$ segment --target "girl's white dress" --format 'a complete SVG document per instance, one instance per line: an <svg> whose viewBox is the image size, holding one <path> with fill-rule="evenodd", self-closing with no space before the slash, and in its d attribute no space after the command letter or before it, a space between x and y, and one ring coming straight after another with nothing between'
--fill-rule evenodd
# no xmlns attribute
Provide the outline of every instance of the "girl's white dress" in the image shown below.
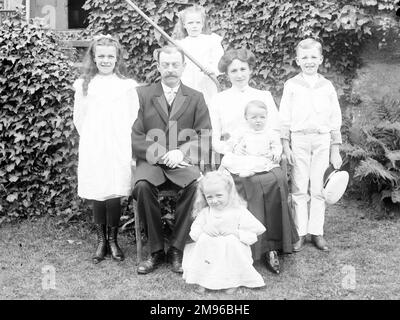
<svg viewBox="0 0 400 320"><path fill-rule="evenodd" d="M132 159L131 142L131 128L137 116L139 105L136 89L137 83L131 79L122 79L113 74L105 76L97 75L89 82L87 97L83 95L82 84L84 79L78 79L74 82L75 96L73 122L80 136L79 147L78 178L78 195L83 198L102 201L107 199L129 195L131 190L131 163Z"/></svg>
<svg viewBox="0 0 400 320"><path fill-rule="evenodd" d="M250 245L257 241L257 235L261 234L265 231L265 227L244 207L232 208L226 208L220 211L207 207L200 212L191 226L190 236L196 242L185 245L182 264L183 270L183 277L187 283L196 284L209 289L224 289L242 286L253 288L254 287L260 287L265 285L262 277L253 266L252 254ZM207 224L213 224L217 226L228 226L239 230L239 238L233 235L212 237L203 232L203 226Z"/></svg>
<svg viewBox="0 0 400 320"><path fill-rule="evenodd" d="M214 33L210 34L201 34L196 37L192 37L188 36L183 39L177 41L179 45L205 67L212 71L217 75L221 73L218 70L218 63L224 52L222 45L221 46L222 37ZM214 82L204 73L189 59L185 57L186 65L181 80L186 85L203 93L208 106L211 100L211 99L217 92L217 88Z"/></svg>

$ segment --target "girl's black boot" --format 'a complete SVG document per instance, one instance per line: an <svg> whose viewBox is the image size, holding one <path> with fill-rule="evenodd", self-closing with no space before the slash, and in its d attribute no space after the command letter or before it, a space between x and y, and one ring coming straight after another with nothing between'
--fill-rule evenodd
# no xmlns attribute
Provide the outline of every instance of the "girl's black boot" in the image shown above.
<svg viewBox="0 0 400 320"><path fill-rule="evenodd" d="M96 231L97 237L97 246L96 251L93 257L92 258L93 263L96 264L104 260L105 256L107 252L107 243L106 230L106 226L102 224L95 224Z"/></svg>
<svg viewBox="0 0 400 320"><path fill-rule="evenodd" d="M118 244L117 239L118 231L118 227L108 227L108 241L111 254L112 258L117 261L123 261L124 259L124 255L121 249Z"/></svg>

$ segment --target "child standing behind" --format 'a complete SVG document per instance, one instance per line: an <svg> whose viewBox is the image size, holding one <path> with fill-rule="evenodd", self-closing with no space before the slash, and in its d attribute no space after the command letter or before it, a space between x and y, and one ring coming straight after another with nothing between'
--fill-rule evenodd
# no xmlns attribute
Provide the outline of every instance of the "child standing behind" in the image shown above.
<svg viewBox="0 0 400 320"><path fill-rule="evenodd" d="M339 169L342 163L339 151L339 147L341 143L341 112L336 92L331 82L318 73L318 69L323 60L321 43L311 38L300 41L296 48L296 61L302 72L285 83L283 94L280 106L280 113L282 124L283 149L288 161L293 167L292 173L293 177L292 198L295 216L294 218L300 239L295 245L294 251L300 251L303 247L306 234L312 234L311 240L318 249L325 251L330 250L323 236L323 232L325 209L325 201L322 193L324 172L331 162L335 169ZM310 201L310 208L308 211L308 201ZM310 183L310 195L308 193Z"/></svg>
<svg viewBox="0 0 400 320"><path fill-rule="evenodd" d="M135 80L127 79L122 75L122 49L118 41L109 35L102 35L95 38L89 47L87 54L82 77L74 82L75 95L73 121L80 137L79 144L78 183L78 195L83 198L92 200L94 221L97 234L97 248L92 259L95 264L102 261L109 250L113 259L119 261L124 260L124 255L117 242L118 227L120 221L121 209L120 198L129 195L131 190L131 162L132 158L131 143L131 128L136 118L139 107Z"/></svg>
<svg viewBox="0 0 400 320"><path fill-rule="evenodd" d="M197 5L193 5L180 12L178 21L174 29L172 37L177 40L179 45L205 67L207 71L215 75L219 75L218 67L218 63L224 52L221 43L222 39L219 35L210 32L204 7ZM217 88L214 82L191 61L187 59L186 66L181 79L184 84L203 93L206 102L208 106L213 95L217 92Z"/></svg>
<svg viewBox="0 0 400 320"><path fill-rule="evenodd" d="M239 131L237 135L228 139L227 143L231 148L231 152L226 153L222 159L221 166L229 171L242 177L246 177L251 176L258 172L269 172L273 167L278 167L282 152L282 147L279 135L277 131L266 127L268 115L268 107L264 102L257 100L253 100L246 105L244 115L247 123L247 127Z"/></svg>
<svg viewBox="0 0 400 320"><path fill-rule="evenodd" d="M253 261L250 245L257 241L257 236L265 231L264 227L246 208L246 204L240 198L237 192L232 177L228 174L214 171L206 174L199 182L197 196L194 206L195 220L191 226L190 237L196 242L185 246L183 260L183 277L187 283L200 285L200 292L206 289L227 289L227 293L233 293L237 287L244 286L252 288L264 286L264 282L261 276L252 265Z"/></svg>

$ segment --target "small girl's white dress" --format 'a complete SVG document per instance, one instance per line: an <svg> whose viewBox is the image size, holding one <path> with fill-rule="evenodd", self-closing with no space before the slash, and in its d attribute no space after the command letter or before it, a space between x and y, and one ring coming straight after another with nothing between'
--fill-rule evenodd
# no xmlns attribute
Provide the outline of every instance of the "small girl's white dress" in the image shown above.
<svg viewBox="0 0 400 320"><path fill-rule="evenodd" d="M185 245L182 264L183 272L183 278L187 283L196 284L212 290L232 288L242 286L253 288L264 286L265 284L262 277L253 266L252 254L250 245L257 241L257 236L261 234L265 231L265 227L244 207L233 208L229 207L222 210L217 210L207 207L200 212L191 226L190 237L196 242ZM219 226L229 226L239 231L239 238L233 235L221 236L212 237L203 232L203 226L207 224L213 224Z"/></svg>
<svg viewBox="0 0 400 320"><path fill-rule="evenodd" d="M78 79L74 82L75 96L73 122L80 136L79 145L78 178L78 195L83 198L101 201L117 197L127 196L130 194L132 177L131 170L132 155L131 146L131 128L137 116L139 105L136 89L137 83L131 79L122 79L115 75L102 76L97 74L89 83L87 96L83 96L82 84L84 79Z"/></svg>
<svg viewBox="0 0 400 320"><path fill-rule="evenodd" d="M214 33L210 34L201 34L196 37L192 37L188 36L183 39L177 41L180 46L197 60L197 61L217 75L219 74L218 67L218 63L224 52L222 45L221 46L222 37ZM208 106L212 97L217 93L217 88L214 82L204 73L189 59L185 57L186 66L183 72L181 79L184 84L203 93L206 102Z"/></svg>

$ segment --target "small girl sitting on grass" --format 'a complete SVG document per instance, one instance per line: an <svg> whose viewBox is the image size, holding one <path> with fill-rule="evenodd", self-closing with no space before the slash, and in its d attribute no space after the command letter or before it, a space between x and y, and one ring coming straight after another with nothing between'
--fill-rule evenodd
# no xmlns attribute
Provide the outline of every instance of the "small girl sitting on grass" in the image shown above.
<svg viewBox="0 0 400 320"><path fill-rule="evenodd" d="M183 278L189 283L199 285L199 292L203 292L207 289L215 290L225 289L228 294L235 292L238 287L243 286L251 288L265 286L263 279L253 266L252 254L250 245L257 241L257 236L264 232L265 228L246 208L246 204L237 193L233 179L230 175L217 171L213 171L206 174L199 182L193 214L196 218L191 227L190 236L195 242L185 246L182 265L183 269Z"/></svg>

